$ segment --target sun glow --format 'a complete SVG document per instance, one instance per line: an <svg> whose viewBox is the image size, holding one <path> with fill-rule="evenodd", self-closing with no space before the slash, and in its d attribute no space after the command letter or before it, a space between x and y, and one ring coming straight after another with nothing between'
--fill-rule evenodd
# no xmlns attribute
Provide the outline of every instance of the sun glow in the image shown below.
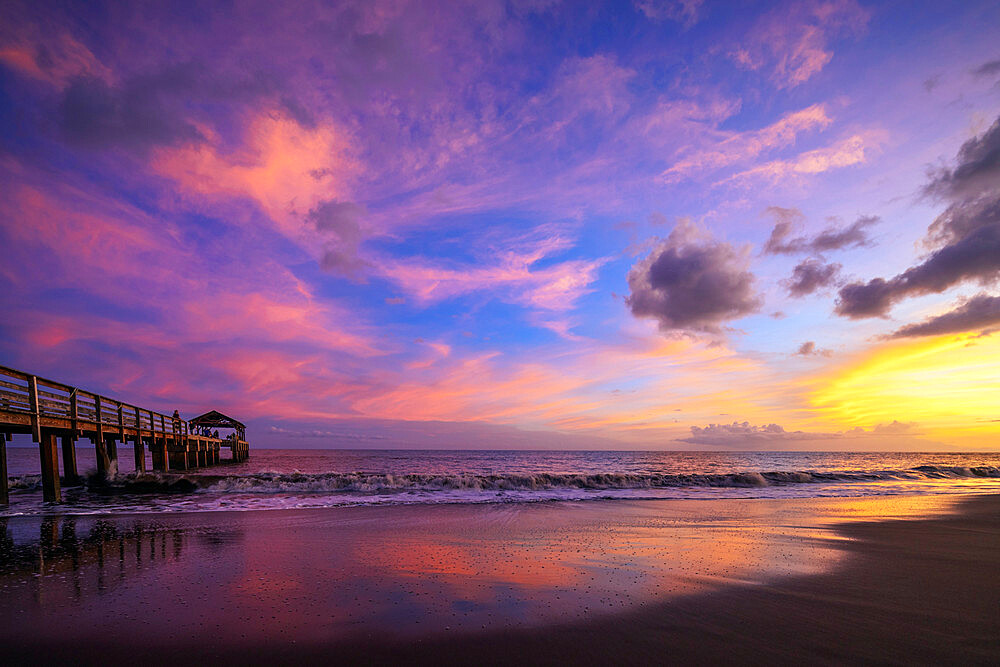
<svg viewBox="0 0 1000 667"><path fill-rule="evenodd" d="M934 437L971 439L968 444L989 445L983 437L1000 435L1000 337L976 339L968 336L945 336L932 339L903 343L893 342L881 346L857 362L839 370L821 383L821 387L810 395L811 403L831 420L848 427L866 427L895 420L918 423L921 430Z"/></svg>

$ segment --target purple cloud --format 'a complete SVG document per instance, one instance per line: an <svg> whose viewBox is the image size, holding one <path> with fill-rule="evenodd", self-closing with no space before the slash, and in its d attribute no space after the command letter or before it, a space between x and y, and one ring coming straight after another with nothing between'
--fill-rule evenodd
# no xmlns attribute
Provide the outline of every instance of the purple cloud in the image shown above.
<svg viewBox="0 0 1000 667"><path fill-rule="evenodd" d="M835 263L827 264L816 258L809 258L801 262L794 268L792 277L782 282L790 296L797 298L805 296L825 287L835 284L842 265Z"/></svg>
<svg viewBox="0 0 1000 667"><path fill-rule="evenodd" d="M886 315L893 305L904 298L942 292L958 284L971 281L986 285L994 284L1000 275L1000 118L985 133L966 142L959 151L955 168L936 171L926 189L927 193L950 202L949 206L929 227L926 242L933 250L923 261L890 279L876 278L869 281L852 283L841 288L836 307L837 314L854 319Z"/></svg>
<svg viewBox="0 0 1000 667"><path fill-rule="evenodd" d="M755 277L748 269L748 248L738 249L727 243L717 241L707 232L700 230L690 221L682 221L673 229L668 238L660 242L648 256L633 266L628 275L630 294L626 301L636 317L651 317L658 321L661 330L719 333L724 322L756 312L763 303L755 288Z"/></svg>
<svg viewBox="0 0 1000 667"><path fill-rule="evenodd" d="M795 354L803 356L820 356L829 357L833 355L831 350L817 348L814 341L806 341L798 348Z"/></svg>
<svg viewBox="0 0 1000 667"><path fill-rule="evenodd" d="M919 323L911 324L898 329L887 337L897 338L931 336L972 331L1000 325L1000 297L980 294L964 301L949 312L929 318Z"/></svg>
<svg viewBox="0 0 1000 667"><path fill-rule="evenodd" d="M867 229L881 221L877 216L862 216L846 228L828 227L812 238L802 236L790 238L794 228L805 218L799 210L772 206L766 210L775 217L777 221L764 248L765 254L791 254L820 253L855 247L862 247L872 245Z"/></svg>

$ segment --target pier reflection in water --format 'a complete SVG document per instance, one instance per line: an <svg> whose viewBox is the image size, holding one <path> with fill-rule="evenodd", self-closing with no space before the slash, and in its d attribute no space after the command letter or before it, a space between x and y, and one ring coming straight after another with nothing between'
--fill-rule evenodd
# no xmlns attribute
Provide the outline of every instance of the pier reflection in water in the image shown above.
<svg viewBox="0 0 1000 667"><path fill-rule="evenodd" d="M147 521L116 522L105 519L50 516L30 521L0 517L0 591L7 597L47 605L72 600L81 600L84 596L104 592L127 578L166 562L180 560L184 547L185 537L181 529L169 529Z"/></svg>

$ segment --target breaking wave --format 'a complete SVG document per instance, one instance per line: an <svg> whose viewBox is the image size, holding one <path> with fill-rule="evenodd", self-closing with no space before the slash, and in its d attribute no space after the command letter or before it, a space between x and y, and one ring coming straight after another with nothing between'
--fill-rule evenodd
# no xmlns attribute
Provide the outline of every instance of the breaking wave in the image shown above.
<svg viewBox="0 0 1000 667"><path fill-rule="evenodd" d="M264 494L275 493L290 494L331 493L382 494L413 491L429 492L438 491L541 491L566 489L599 490L718 487L725 488L744 488L839 482L868 482L960 478L1000 478L1000 468L991 466L963 467L919 466L909 470L874 472L826 472L804 471L740 472L720 474L644 474L622 473L580 474L506 474L486 475L464 474L437 475L431 474L327 473L259 473L235 476L191 476L200 488L214 492L249 493Z"/></svg>

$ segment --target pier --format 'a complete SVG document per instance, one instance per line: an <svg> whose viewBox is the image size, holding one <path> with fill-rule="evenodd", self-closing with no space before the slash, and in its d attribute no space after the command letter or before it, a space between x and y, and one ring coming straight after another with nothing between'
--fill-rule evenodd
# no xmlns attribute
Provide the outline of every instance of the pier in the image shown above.
<svg viewBox="0 0 1000 667"><path fill-rule="evenodd" d="M134 449L135 469L138 474L146 470L146 447L150 453L154 471L188 470L222 463L221 448L229 448L232 456L224 461L241 462L250 457L243 424L214 410L186 422L176 415L167 415L0 365L0 506L9 503L6 444L14 434L30 434L38 446L44 499L51 502L61 502L61 484L76 485L81 481L77 467L76 446L80 438L89 439L95 449L98 472L106 477L118 472L118 443L131 443ZM226 438L218 437L218 428L228 429L233 432ZM59 448L62 452L63 476L59 474Z"/></svg>

